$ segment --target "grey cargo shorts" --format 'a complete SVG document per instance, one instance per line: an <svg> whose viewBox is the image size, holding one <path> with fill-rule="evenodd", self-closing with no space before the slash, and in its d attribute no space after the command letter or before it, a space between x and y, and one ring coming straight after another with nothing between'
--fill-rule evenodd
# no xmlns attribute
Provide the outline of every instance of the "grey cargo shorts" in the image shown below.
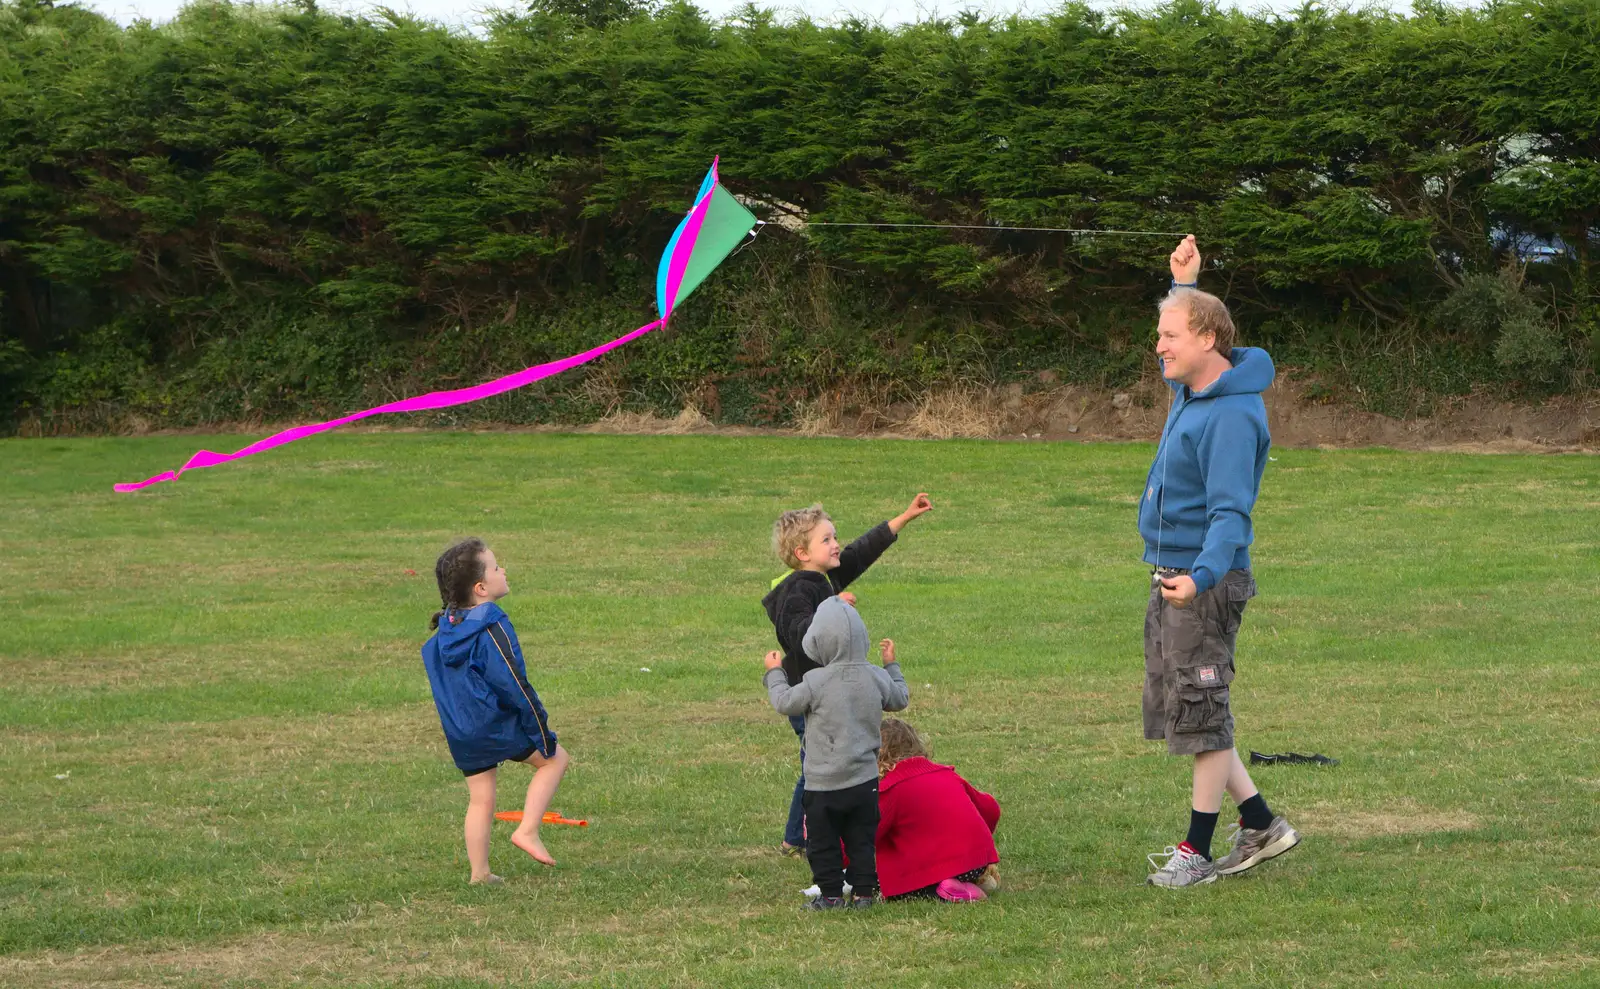
<svg viewBox="0 0 1600 989"><path fill-rule="evenodd" d="M1190 755L1234 748L1233 722L1228 689L1234 678L1234 651L1246 603L1258 592L1250 570L1230 570L1216 586L1197 596L1186 609L1173 608L1160 594L1159 577L1170 577L1183 571L1160 570L1151 577L1151 593L1144 626L1145 676L1142 704L1144 737L1149 740L1166 739L1169 755Z"/></svg>

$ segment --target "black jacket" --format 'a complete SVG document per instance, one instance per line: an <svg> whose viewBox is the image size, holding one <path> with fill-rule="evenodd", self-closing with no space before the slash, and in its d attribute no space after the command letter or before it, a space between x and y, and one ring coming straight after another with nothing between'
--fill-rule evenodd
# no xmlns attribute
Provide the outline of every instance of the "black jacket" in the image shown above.
<svg viewBox="0 0 1600 989"><path fill-rule="evenodd" d="M870 567L898 538L885 521L870 529L841 551L839 566L825 575L816 571L798 570L787 576L764 597L762 604L773 623L780 646L784 650L783 668L790 684L798 684L806 672L822 667L803 652L802 641L821 603L844 589Z"/></svg>

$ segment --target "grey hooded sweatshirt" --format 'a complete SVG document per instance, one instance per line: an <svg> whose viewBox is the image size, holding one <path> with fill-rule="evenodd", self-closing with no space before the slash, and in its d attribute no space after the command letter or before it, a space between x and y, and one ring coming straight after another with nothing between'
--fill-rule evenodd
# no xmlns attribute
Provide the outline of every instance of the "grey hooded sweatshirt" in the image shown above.
<svg viewBox="0 0 1600 989"><path fill-rule="evenodd" d="M791 686L781 666L768 671L763 679L775 710L786 715L804 715L806 719L805 751L802 769L808 791L833 791L858 785L877 778L882 712L906 709L910 694L897 662L880 669L867 661L868 633L856 609L835 595L820 604L802 643L805 653L822 667L806 672L800 684Z"/></svg>

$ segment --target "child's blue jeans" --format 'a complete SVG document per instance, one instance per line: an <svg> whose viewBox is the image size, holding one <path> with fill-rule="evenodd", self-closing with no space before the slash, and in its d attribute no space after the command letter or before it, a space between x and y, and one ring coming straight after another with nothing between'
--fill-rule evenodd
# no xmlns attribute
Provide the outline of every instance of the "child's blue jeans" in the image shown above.
<svg viewBox="0 0 1600 989"><path fill-rule="evenodd" d="M789 716L789 722L799 739L802 770L794 788L783 840L790 846L805 847L804 822L804 809L802 803L805 782L803 772L805 745L805 720L803 716Z"/></svg>

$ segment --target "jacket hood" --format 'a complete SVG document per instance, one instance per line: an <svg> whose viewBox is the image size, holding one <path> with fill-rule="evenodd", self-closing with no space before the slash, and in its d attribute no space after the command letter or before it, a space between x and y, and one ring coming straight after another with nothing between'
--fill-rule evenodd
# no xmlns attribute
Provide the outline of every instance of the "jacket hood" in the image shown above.
<svg viewBox="0 0 1600 989"><path fill-rule="evenodd" d="M820 604L802 643L805 653L815 662L825 667L836 662L866 662L868 647L867 631L856 609L835 595Z"/></svg>
<svg viewBox="0 0 1600 989"><path fill-rule="evenodd" d="M1258 347L1232 348L1229 358L1233 366L1222 374L1209 388L1195 395L1211 398L1229 395L1258 394L1269 388L1275 377L1275 367L1268 353Z"/></svg>
<svg viewBox="0 0 1600 989"><path fill-rule="evenodd" d="M466 663L472 654L476 639L489 625L506 617L506 613L495 603L487 602L466 611L452 610L445 616L441 616L436 635L440 656L445 666L458 667Z"/></svg>
<svg viewBox="0 0 1600 989"><path fill-rule="evenodd" d="M900 760L881 780L879 790L880 794L890 789L897 784L912 779L938 772L954 772L953 767L935 763L926 757L913 756Z"/></svg>
<svg viewBox="0 0 1600 989"><path fill-rule="evenodd" d="M762 598L762 604L771 621L777 622L778 602L785 592L785 585L794 580L818 579L827 582L828 576L813 571L795 570L773 579L769 592Z"/></svg>

